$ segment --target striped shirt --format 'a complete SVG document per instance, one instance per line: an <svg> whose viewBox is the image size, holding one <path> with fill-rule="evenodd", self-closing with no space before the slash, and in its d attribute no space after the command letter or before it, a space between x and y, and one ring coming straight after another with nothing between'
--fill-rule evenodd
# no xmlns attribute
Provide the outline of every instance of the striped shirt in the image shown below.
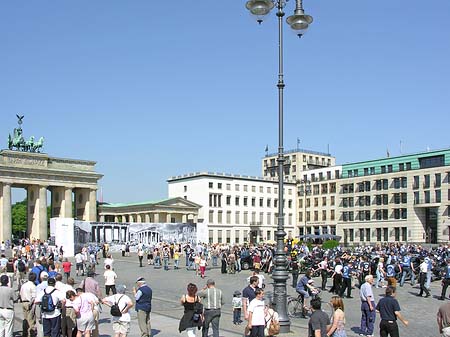
<svg viewBox="0 0 450 337"><path fill-rule="evenodd" d="M222 291L221 290L214 287L210 288L208 288L199 292L198 291L198 296L203 299L203 303L204 307L206 310L215 309L220 309L223 304L225 303L222 295Z"/></svg>

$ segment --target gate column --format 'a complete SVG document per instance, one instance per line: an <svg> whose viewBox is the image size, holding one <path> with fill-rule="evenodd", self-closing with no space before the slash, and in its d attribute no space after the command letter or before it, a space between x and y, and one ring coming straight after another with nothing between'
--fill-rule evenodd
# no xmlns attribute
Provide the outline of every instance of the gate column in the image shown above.
<svg viewBox="0 0 450 337"><path fill-rule="evenodd" d="M11 240L12 236L12 228L11 205L11 184L2 183L0 191L1 195L0 196L0 241Z"/></svg>

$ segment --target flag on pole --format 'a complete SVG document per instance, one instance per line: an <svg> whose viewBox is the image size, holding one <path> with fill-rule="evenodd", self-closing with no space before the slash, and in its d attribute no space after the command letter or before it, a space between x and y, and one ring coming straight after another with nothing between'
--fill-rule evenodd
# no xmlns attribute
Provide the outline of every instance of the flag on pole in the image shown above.
<svg viewBox="0 0 450 337"><path fill-rule="evenodd" d="M390 153L388 147L387 150L386 154L388 158L390 157Z"/></svg>
<svg viewBox="0 0 450 337"><path fill-rule="evenodd" d="M265 152L268 152L269 150L268 145L266 145L265 150Z"/></svg>

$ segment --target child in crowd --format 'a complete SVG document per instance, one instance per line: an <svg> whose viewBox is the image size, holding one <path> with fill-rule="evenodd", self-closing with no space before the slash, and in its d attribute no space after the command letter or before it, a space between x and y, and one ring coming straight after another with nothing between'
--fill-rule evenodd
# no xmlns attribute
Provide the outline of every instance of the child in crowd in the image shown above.
<svg viewBox="0 0 450 337"><path fill-rule="evenodd" d="M237 290L236 290L233 295L232 303L233 311L233 324L240 324L244 321L241 320L241 316L242 302L241 293Z"/></svg>

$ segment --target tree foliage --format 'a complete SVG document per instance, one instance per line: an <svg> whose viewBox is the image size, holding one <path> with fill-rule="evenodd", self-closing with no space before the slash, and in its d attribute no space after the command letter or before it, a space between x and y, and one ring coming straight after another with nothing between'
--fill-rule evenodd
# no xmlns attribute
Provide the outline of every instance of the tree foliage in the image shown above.
<svg viewBox="0 0 450 337"><path fill-rule="evenodd" d="M12 207L12 215L11 213L12 219L12 231L15 236L22 236L25 231L26 233L27 229L27 201L26 199L23 201L15 203Z"/></svg>

